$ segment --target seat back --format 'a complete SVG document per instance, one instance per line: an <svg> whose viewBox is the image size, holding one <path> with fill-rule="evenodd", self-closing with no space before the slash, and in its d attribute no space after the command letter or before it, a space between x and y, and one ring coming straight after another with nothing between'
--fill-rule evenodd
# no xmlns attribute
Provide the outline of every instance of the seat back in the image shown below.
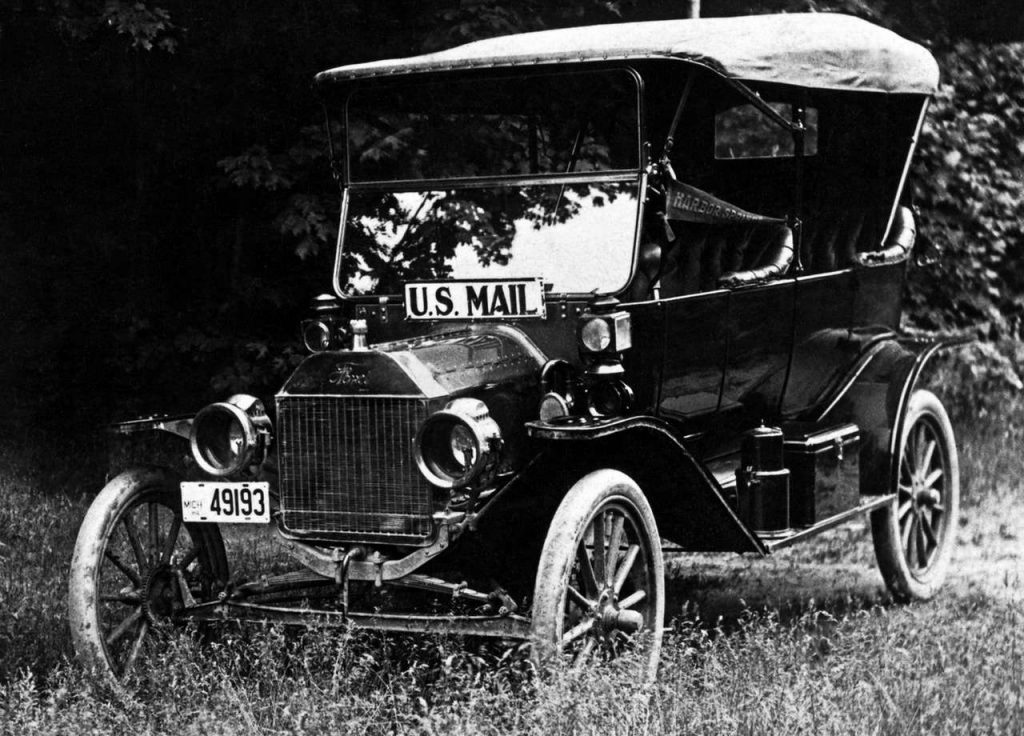
<svg viewBox="0 0 1024 736"><path fill-rule="evenodd" d="M661 297L672 297L720 288L720 281L724 275L761 269L774 263L778 255L778 236L781 225L776 223L738 224L723 225L674 222L672 226L676 238L664 251L661 278Z"/></svg>

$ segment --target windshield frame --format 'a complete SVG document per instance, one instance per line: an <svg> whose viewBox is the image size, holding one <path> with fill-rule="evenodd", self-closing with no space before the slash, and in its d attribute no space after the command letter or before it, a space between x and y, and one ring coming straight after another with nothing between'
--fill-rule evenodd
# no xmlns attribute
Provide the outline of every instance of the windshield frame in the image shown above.
<svg viewBox="0 0 1024 736"><path fill-rule="evenodd" d="M328 133L332 164L342 189L342 197L332 279L333 291L343 300L360 303L403 303L404 297L402 293L353 295L345 293L342 266L351 192L420 192L441 189L520 187L553 184L569 185L574 184L636 182L638 199L633 229L634 233L628 277L624 283L610 291L573 293L549 292L550 296L569 297L588 297L622 293L635 277L648 180L649 148L644 135L644 79L632 66L620 64L609 65L579 64L570 70L563 67L525 70L513 68L492 68L474 73L433 73L402 76L402 82L414 77L500 79L516 77L533 77L568 76L583 73L625 71L633 81L635 101L636 149L635 153L636 167L597 171L442 178L369 181L352 181L350 177L350 143L348 133L348 118L350 102L358 87L353 87L344 96L344 114L340 117L342 146L335 145L328 114ZM394 79L372 85L386 89Z"/></svg>
<svg viewBox="0 0 1024 736"><path fill-rule="evenodd" d="M476 177L459 177L401 180L368 180L352 181L350 164L349 115L352 97L364 87L373 87L385 90L396 85L392 79L370 85L355 85L344 95L343 114L340 121L342 126L343 146L341 151L331 142L331 155L341 154L339 162L344 187L384 191L399 186L404 187L394 191L412 191L436 188L441 184L452 185L457 182L489 181L491 186L499 186L506 183L551 182L588 174L593 177L608 174L638 173L645 168L644 151L643 77L632 66L617 64L612 66L581 65L572 70L562 68L525 71L521 69L507 68L493 68L473 74L462 73L415 75L403 77L402 81L419 76L441 79L447 78L457 80L463 79L498 80L518 78L566 77L587 74L625 72L633 82L636 140L635 160L638 166L624 169L607 169L596 172L567 172L555 173L503 175Z"/></svg>

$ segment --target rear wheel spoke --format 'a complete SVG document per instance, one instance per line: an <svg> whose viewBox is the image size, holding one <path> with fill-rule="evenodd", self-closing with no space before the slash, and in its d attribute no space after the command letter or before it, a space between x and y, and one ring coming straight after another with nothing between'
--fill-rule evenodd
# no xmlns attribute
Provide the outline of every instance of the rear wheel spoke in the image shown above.
<svg viewBox="0 0 1024 736"><path fill-rule="evenodd" d="M586 664L592 654L597 642L594 637L588 637L582 644L579 651L575 656L574 661L574 666L579 667Z"/></svg>
<svg viewBox="0 0 1024 736"><path fill-rule="evenodd" d="M174 514L171 526L164 543L163 549L160 556L159 563L169 563L179 533L182 522L182 518Z"/></svg>
<svg viewBox="0 0 1024 736"><path fill-rule="evenodd" d="M563 645L568 644L586 634L592 630L596 623L596 619L588 617L574 626L567 632L563 636L562 641Z"/></svg>
<svg viewBox="0 0 1024 736"><path fill-rule="evenodd" d="M624 557L614 578L613 589L615 596L619 594L632 569L639 554L640 549L639 545L634 544L629 547Z"/></svg>
<svg viewBox="0 0 1024 736"><path fill-rule="evenodd" d="M579 568L580 578L584 594L588 597L596 599L599 594L599 588L595 576L591 560L584 545L580 545L577 550L577 563Z"/></svg>
<svg viewBox="0 0 1024 736"><path fill-rule="evenodd" d="M900 472L901 480L905 481L903 485L908 486L912 485L913 475L913 469L909 452L906 452L901 459Z"/></svg>
<svg viewBox="0 0 1024 736"><path fill-rule="evenodd" d="M943 470L941 467L934 470L925 477L924 482L924 486L930 489L934 488L936 483L943 475Z"/></svg>
<svg viewBox="0 0 1024 736"><path fill-rule="evenodd" d="M149 625L149 620L143 620L133 641L124 665L122 676L127 676L133 670L136 663L144 641L148 633Z"/></svg>
<svg viewBox="0 0 1024 736"><path fill-rule="evenodd" d="M184 570L188 568L191 563L197 559L200 553L200 549L197 544L191 548L181 560L178 564Z"/></svg>
<svg viewBox="0 0 1024 736"><path fill-rule="evenodd" d="M591 611L595 605L594 602L588 599L574 587L570 585L567 589L568 597L580 608L585 611Z"/></svg>
<svg viewBox="0 0 1024 736"><path fill-rule="evenodd" d="M142 572L147 570L148 566L146 558L137 529L130 512L122 518L122 523L136 559L137 564Z"/></svg>
<svg viewBox="0 0 1024 736"><path fill-rule="evenodd" d="M126 634L139 620L142 616L142 611L139 607L122 620L120 624L112 630L106 639L106 644L109 646L114 644Z"/></svg>
<svg viewBox="0 0 1024 736"><path fill-rule="evenodd" d="M142 587L141 576L125 564L116 553L108 549L104 551L104 556L119 570L137 587Z"/></svg>
<svg viewBox="0 0 1024 736"><path fill-rule="evenodd" d="M620 549L623 540L625 521L625 517L617 513L613 518L607 554L605 573L605 580L610 581L615 578L616 568L620 554Z"/></svg>
<svg viewBox="0 0 1024 736"><path fill-rule="evenodd" d="M929 439L925 446L920 467L921 471L923 472L931 466L935 451L937 447L937 442L933 439Z"/></svg>
<svg viewBox="0 0 1024 736"><path fill-rule="evenodd" d="M152 502L148 504L148 546L149 558L153 561L154 566L157 562L161 547L159 531L159 506Z"/></svg>
<svg viewBox="0 0 1024 736"><path fill-rule="evenodd" d="M930 546L930 549L936 547L938 544L937 538L934 530L932 524L933 519L929 519L922 515L921 522L922 530L927 541Z"/></svg>
<svg viewBox="0 0 1024 736"><path fill-rule="evenodd" d="M911 559L912 552L911 543L912 533L916 524L916 512L914 512L903 526L901 538L902 546L908 561Z"/></svg>
<svg viewBox="0 0 1024 736"><path fill-rule="evenodd" d="M925 467L923 460L927 438L925 425L922 423L917 428L914 443L914 449L915 469L919 471Z"/></svg>
<svg viewBox="0 0 1024 736"><path fill-rule="evenodd" d="M621 609L627 609L632 607L646 598L646 591L642 590L637 590L619 601L618 606Z"/></svg>
<svg viewBox="0 0 1024 736"><path fill-rule="evenodd" d="M121 604L138 606L142 603L141 595L137 592L131 593L103 594L99 596L101 602L123 603Z"/></svg>
<svg viewBox="0 0 1024 736"><path fill-rule="evenodd" d="M915 537L919 567L927 567L929 555L924 530L923 532L924 521L922 517L918 517L917 522L917 527Z"/></svg>
<svg viewBox="0 0 1024 736"><path fill-rule="evenodd" d="M593 532L593 570L595 577L599 575L602 576L596 581L600 587L607 581L605 564L606 554L605 546L607 543L605 517L607 512L601 511L595 517L592 524Z"/></svg>

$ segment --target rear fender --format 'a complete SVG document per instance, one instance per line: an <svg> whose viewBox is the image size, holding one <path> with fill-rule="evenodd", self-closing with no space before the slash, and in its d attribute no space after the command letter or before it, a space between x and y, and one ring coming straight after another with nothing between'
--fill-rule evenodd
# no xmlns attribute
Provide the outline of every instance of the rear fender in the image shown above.
<svg viewBox="0 0 1024 736"><path fill-rule="evenodd" d="M725 551L766 553L765 547L735 514L714 477L692 454L665 422L653 417L631 417L622 419L591 421L577 425L559 425L532 421L526 425L532 437L542 444L542 451L532 464L494 498L495 509L485 508L483 513L498 521L504 514L490 514L499 506L525 494L534 495L539 506L552 513L572 483L595 469L614 468L625 473L637 482L652 506L661 536L672 541L688 551Z"/></svg>
<svg viewBox="0 0 1024 736"><path fill-rule="evenodd" d="M854 422L861 428L860 479L860 493L870 495L889 493L896 486L898 470L897 445L902 433L909 400L928 361L938 352L961 345L964 341L931 341L906 338L887 339L875 347L846 383L839 387L831 401L814 421L823 424Z"/></svg>

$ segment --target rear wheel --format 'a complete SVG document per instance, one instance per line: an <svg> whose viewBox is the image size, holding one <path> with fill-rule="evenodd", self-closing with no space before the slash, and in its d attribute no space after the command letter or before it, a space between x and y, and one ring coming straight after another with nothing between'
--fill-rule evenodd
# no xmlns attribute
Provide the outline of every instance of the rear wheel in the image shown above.
<svg viewBox="0 0 1024 736"><path fill-rule="evenodd" d="M648 502L636 484L621 472L608 469L589 474L571 488L554 515L542 551L533 598L532 619L533 660L542 670L564 656L582 664L599 658L607 658L642 645L645 680L654 680L660 655L664 613L664 565L656 524Z"/></svg>
<svg viewBox="0 0 1024 736"><path fill-rule="evenodd" d="M157 650L176 613L190 603L210 600L217 589L227 581L228 571L224 546L217 526L206 524L183 524L178 479L163 469L149 468L126 471L109 482L93 502L79 530L70 572L68 605L73 645L82 664L115 686L131 674L142 659Z"/></svg>
<svg viewBox="0 0 1024 736"><path fill-rule="evenodd" d="M959 509L959 469L957 451L951 423L939 399L929 391L919 389L911 396L899 448L899 466L896 498L892 504L872 513L872 533L879 568L893 596L899 600L924 600L932 597L941 586L946 576L955 539Z"/></svg>

